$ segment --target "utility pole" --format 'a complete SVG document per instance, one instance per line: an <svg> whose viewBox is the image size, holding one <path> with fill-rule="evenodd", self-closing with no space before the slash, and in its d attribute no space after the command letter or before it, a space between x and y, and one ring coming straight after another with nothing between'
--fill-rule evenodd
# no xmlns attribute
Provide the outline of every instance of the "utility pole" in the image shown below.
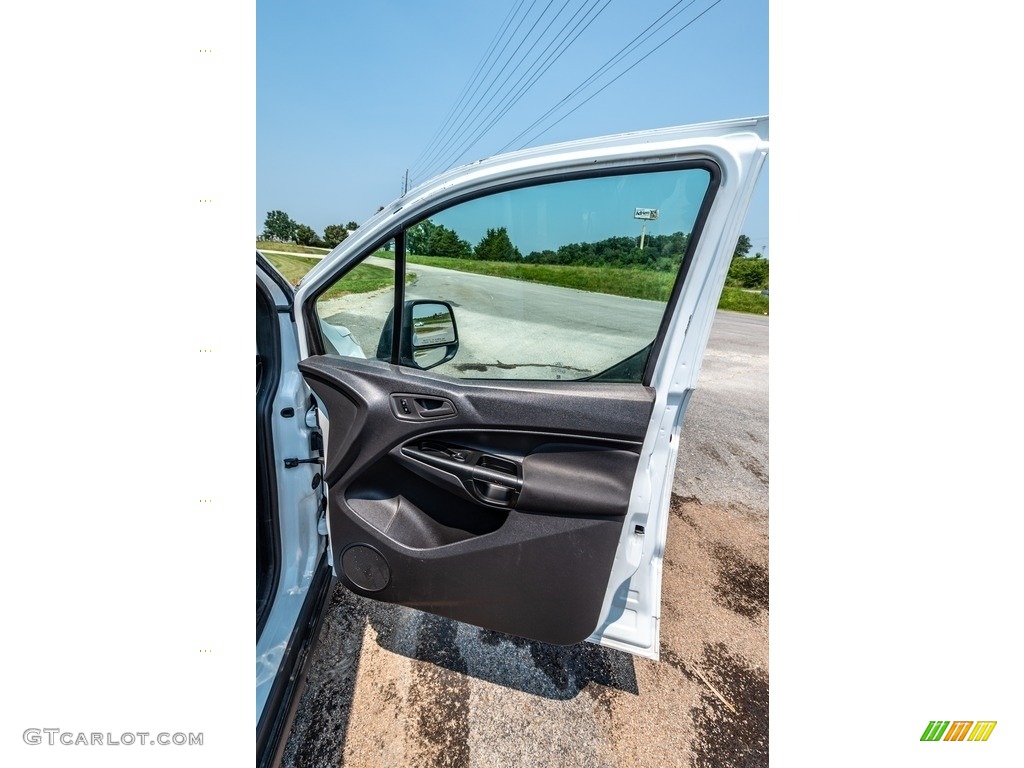
<svg viewBox="0 0 1024 768"><path fill-rule="evenodd" d="M406 194L408 190L409 176L409 169L407 168L405 173L403 189L402 196Z"/></svg>

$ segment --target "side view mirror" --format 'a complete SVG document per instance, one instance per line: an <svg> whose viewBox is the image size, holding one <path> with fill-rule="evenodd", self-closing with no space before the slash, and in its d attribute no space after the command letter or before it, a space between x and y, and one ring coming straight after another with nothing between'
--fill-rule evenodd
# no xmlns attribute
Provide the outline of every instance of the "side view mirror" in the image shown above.
<svg viewBox="0 0 1024 768"><path fill-rule="evenodd" d="M459 346L458 334L452 306L447 302L431 300L410 300L405 302L403 311L399 360L400 364L426 370L437 366L452 359L457 353ZM377 359L390 360L394 326L394 314L392 309L383 327L377 350Z"/></svg>

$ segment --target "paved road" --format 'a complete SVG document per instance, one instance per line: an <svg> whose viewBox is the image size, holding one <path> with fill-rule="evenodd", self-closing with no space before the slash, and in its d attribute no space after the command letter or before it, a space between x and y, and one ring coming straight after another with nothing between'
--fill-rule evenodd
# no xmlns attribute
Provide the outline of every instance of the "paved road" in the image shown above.
<svg viewBox="0 0 1024 768"><path fill-rule="evenodd" d="M664 307L662 303L457 271L413 263L408 269L417 276L406 288L407 298L446 300L453 305L460 334L460 349L456 359L434 370L456 376L471 375L482 378L513 378L574 379L600 372L646 346L655 337ZM329 322L347 327L369 355L375 347L393 300L392 290L387 289L369 294L354 294L326 302L321 313ZM393 269L394 262L372 256L366 262Z"/></svg>
<svg viewBox="0 0 1024 768"><path fill-rule="evenodd" d="M586 644L562 648L501 636L397 606L377 604L352 595L343 588L336 590L287 750L285 765L306 768L322 766L683 766L693 768L767 765L768 694L767 531L767 374L768 318L720 312L716 317L703 369L684 425L664 570L661 662L651 662Z"/></svg>
<svg viewBox="0 0 1024 768"><path fill-rule="evenodd" d="M707 503L755 512L768 518L768 317L721 311L716 314L697 385L686 414L675 480L675 491L685 497L695 497Z"/></svg>

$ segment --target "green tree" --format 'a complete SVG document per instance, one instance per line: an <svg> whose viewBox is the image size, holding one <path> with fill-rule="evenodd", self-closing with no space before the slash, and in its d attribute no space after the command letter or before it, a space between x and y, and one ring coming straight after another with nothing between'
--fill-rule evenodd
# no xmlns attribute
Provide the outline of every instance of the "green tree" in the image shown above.
<svg viewBox="0 0 1024 768"><path fill-rule="evenodd" d="M490 261L521 261L521 253L512 243L504 226L496 229L488 229L485 235L480 241L473 253L474 259Z"/></svg>
<svg viewBox="0 0 1024 768"><path fill-rule="evenodd" d="M425 220L407 230L406 237L407 247L407 251L414 254L425 255L428 253L428 248L431 237L439 226L428 220Z"/></svg>
<svg viewBox="0 0 1024 768"><path fill-rule="evenodd" d="M268 240L282 242L292 241L294 239L297 226L296 222L292 220L288 214L283 211L277 210L267 212L262 238Z"/></svg>
<svg viewBox="0 0 1024 768"><path fill-rule="evenodd" d="M304 224L298 224L295 229L294 238L295 242L301 245L308 246L315 245L319 240L316 231Z"/></svg>
<svg viewBox="0 0 1024 768"><path fill-rule="evenodd" d="M470 258L472 251L471 245L466 241L458 237L457 233L439 224L432 234L427 245L427 255L439 257L456 258Z"/></svg>
<svg viewBox="0 0 1024 768"><path fill-rule="evenodd" d="M748 236L741 234L738 239L736 247L734 252L733 259L742 258L746 258L752 248L752 244Z"/></svg>
<svg viewBox="0 0 1024 768"><path fill-rule="evenodd" d="M350 231L353 231L357 229L359 225L354 221L350 221L346 224L346 228Z"/></svg>
<svg viewBox="0 0 1024 768"><path fill-rule="evenodd" d="M639 251L638 238L625 236L613 237L594 242L569 243L561 246L556 251L548 250L531 252L523 261L534 263L566 265L578 265L649 269L661 271L671 271L677 268L683 259L689 240L689 235L680 231L669 235L658 235L647 238L644 251Z"/></svg>
<svg viewBox="0 0 1024 768"><path fill-rule="evenodd" d="M323 239L326 247L333 248L342 242L348 235L348 231L345 226L338 224L328 225L325 229Z"/></svg>
<svg viewBox="0 0 1024 768"><path fill-rule="evenodd" d="M767 289L769 284L769 261L762 258L737 258L731 263L726 280L726 286L753 289Z"/></svg>

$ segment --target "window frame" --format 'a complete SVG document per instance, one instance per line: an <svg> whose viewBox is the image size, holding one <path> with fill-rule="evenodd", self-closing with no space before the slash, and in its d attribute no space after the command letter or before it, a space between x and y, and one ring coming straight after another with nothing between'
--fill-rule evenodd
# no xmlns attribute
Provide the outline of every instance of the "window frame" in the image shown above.
<svg viewBox="0 0 1024 768"><path fill-rule="evenodd" d="M699 169L709 172L708 184L697 211L684 254L663 311L639 385L649 388L673 314L672 308L678 301L713 204L722 183L722 170L717 162L707 157L676 161L653 162L643 167L606 167L590 170L579 170L506 182L453 197L428 208L413 219L404 220L378 237L345 269L337 274L335 279L310 296L304 303L310 354L325 354L316 305L322 295L344 278L352 269L363 263L386 243L393 240L395 244L394 319L390 364L400 367L399 352L406 288L406 231L439 213L470 201L520 189L595 178L607 178ZM589 378L566 380L566 383L580 383L601 375L600 371ZM466 380L486 382L508 380L479 378ZM550 380L515 379L522 382ZM625 361L616 361L608 370Z"/></svg>

